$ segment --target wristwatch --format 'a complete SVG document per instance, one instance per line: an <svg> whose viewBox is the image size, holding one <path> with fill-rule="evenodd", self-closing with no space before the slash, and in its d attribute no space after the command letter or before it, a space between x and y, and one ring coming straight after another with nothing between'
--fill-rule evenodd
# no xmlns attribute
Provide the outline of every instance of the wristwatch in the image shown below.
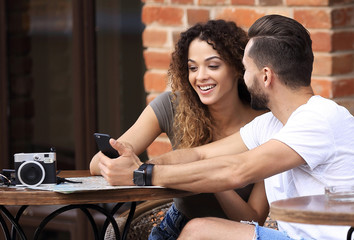
<svg viewBox="0 0 354 240"><path fill-rule="evenodd" d="M138 169L133 172L133 181L135 185L140 186L152 186L152 172L154 165L155 164L147 164L143 163Z"/></svg>

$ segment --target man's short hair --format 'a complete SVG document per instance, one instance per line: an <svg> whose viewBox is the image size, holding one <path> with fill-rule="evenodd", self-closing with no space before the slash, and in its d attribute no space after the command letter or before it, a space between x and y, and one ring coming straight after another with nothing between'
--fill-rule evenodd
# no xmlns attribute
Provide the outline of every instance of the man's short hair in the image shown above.
<svg viewBox="0 0 354 240"><path fill-rule="evenodd" d="M298 22L290 18L278 15L266 15L255 22L251 27L248 32L249 37L253 40L253 44L249 52L249 57L253 59L258 68L260 69L266 66L271 67L284 84L293 89L304 86L309 86L311 83L311 77L314 58L312 48L312 43L309 32Z"/></svg>

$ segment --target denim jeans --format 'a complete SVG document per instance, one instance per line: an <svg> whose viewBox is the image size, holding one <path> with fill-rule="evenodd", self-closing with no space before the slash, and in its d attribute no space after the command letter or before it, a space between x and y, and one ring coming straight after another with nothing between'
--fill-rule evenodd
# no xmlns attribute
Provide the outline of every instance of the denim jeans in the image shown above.
<svg viewBox="0 0 354 240"><path fill-rule="evenodd" d="M253 222L241 221L241 222L250 224L255 225L255 232L254 236L252 240L293 240L293 238L291 238L284 232L279 231L274 229L259 226L257 222ZM302 238L301 240L306 240Z"/></svg>
<svg viewBox="0 0 354 240"><path fill-rule="evenodd" d="M172 205L168 210L165 215L164 219L162 221L159 226L155 226L152 230L150 235L148 239L151 240L176 240L178 237L183 228L189 220L182 214L178 210L173 203Z"/></svg>

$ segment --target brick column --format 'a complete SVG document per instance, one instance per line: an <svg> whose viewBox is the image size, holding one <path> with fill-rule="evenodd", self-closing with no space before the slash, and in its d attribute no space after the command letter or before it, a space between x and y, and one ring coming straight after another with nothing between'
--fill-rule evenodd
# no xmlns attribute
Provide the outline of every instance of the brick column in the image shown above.
<svg viewBox="0 0 354 240"><path fill-rule="evenodd" d="M333 99L348 108L354 114L354 0L222 0L141 0L144 4L142 12L142 18L145 28L143 35L144 57L147 70L144 77L145 89L148 95L147 102L151 101L155 96L168 88L166 74L170 60L170 56L179 33L197 22L220 18L234 21L246 30L251 26L256 19L268 14L279 14L293 18L300 22L310 31L313 42L313 48L315 57L312 84L315 93L325 97ZM149 147L148 152L150 157L158 155L171 149L166 136L162 135Z"/></svg>

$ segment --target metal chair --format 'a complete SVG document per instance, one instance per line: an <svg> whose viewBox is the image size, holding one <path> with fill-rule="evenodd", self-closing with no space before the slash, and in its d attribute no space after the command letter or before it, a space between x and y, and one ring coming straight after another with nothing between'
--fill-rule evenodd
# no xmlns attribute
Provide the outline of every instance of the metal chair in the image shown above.
<svg viewBox="0 0 354 240"><path fill-rule="evenodd" d="M126 240L147 240L152 228L157 225L160 224L166 212L172 204L172 199L166 199L164 200L159 200L147 201L142 203L137 206ZM129 209L120 215L116 220L118 224L120 232L122 232L127 218L129 213ZM273 220L268 216L264 224L264 226L269 228L278 229L277 222ZM111 225L109 225L106 232L105 239L107 240L116 239L114 233L113 229Z"/></svg>

